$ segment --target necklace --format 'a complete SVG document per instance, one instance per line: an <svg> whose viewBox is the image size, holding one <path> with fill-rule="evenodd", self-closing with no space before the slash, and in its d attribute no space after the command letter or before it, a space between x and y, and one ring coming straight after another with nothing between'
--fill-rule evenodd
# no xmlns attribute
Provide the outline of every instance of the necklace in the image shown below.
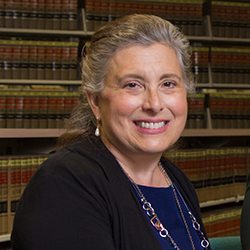
<svg viewBox="0 0 250 250"><path fill-rule="evenodd" d="M206 250L209 246L209 242L205 237L203 232L201 231L200 226L196 219L190 210L189 210L187 205L180 192L179 191L172 182L160 162L159 161L158 166L163 174L168 184L172 187L176 203L182 219L183 221L193 250L195 250L195 248L193 240L187 223L179 201L178 196L179 195L185 207L192 222L192 225L195 230L198 234L201 241L201 246ZM150 202L148 202L139 187L123 168L122 168L125 174L126 174L134 189L138 195L142 204L142 208L146 213L149 218L151 223L155 228L158 232L161 237L164 238L168 239L169 242L172 247L177 250L181 250L180 249L172 237L167 229L165 228L155 212L155 211Z"/></svg>

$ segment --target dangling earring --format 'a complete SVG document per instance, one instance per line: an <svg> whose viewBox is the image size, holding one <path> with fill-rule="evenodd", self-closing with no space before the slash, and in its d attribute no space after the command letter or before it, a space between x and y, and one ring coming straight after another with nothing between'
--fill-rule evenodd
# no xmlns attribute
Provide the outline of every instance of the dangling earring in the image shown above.
<svg viewBox="0 0 250 250"><path fill-rule="evenodd" d="M95 136L98 137L100 136L100 132L99 125L100 123L98 119L97 121L97 126L95 132Z"/></svg>

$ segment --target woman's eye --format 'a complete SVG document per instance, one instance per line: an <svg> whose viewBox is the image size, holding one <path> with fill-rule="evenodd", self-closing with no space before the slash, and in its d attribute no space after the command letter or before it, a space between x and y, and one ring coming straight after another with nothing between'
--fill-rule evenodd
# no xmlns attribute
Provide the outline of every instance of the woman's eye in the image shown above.
<svg viewBox="0 0 250 250"><path fill-rule="evenodd" d="M136 83L132 82L127 84L124 86L127 88L134 88L140 86Z"/></svg>
<svg viewBox="0 0 250 250"><path fill-rule="evenodd" d="M175 83L170 81L167 81L163 83L163 86L166 87L171 87L175 86Z"/></svg>

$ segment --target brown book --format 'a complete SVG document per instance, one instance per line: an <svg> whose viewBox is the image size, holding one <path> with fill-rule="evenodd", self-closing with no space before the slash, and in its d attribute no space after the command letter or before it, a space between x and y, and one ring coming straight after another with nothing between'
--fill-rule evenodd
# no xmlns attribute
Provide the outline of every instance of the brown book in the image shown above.
<svg viewBox="0 0 250 250"><path fill-rule="evenodd" d="M64 124L64 97L63 92L57 92L56 95L56 119L55 117L56 121L56 128L63 128Z"/></svg>
<svg viewBox="0 0 250 250"><path fill-rule="evenodd" d="M6 96L6 92L4 91L0 91L0 128L6 128L6 100L7 100Z"/></svg>
<svg viewBox="0 0 250 250"><path fill-rule="evenodd" d="M76 42L71 42L70 44L70 48L69 65L69 80L76 80L77 78L77 66L78 60L77 62L78 56L78 43Z"/></svg>
<svg viewBox="0 0 250 250"><path fill-rule="evenodd" d="M36 91L32 92L31 93L31 128L39 128L39 92L34 92Z"/></svg>
<svg viewBox="0 0 250 250"><path fill-rule="evenodd" d="M86 25L87 31L94 31L94 1L92 0L86 0L85 3L85 13ZM114 16L115 10L115 9L112 4L113 4L117 3L114 1L110 3L110 8L109 17L111 21L111 16ZM113 10L112 12L110 11Z"/></svg>
<svg viewBox="0 0 250 250"><path fill-rule="evenodd" d="M15 128L23 128L23 110L24 106L23 102L24 98L23 94L25 93L21 92L16 92L14 93L15 97Z"/></svg>
<svg viewBox="0 0 250 250"><path fill-rule="evenodd" d="M0 156L0 160L1 176L1 205L2 209L1 218L1 224L0 226L1 230L1 234L7 234L8 232L8 211L10 210L10 206L7 204L10 204L10 200L8 199L9 195L8 190L9 183L8 170L8 157L6 156Z"/></svg>
<svg viewBox="0 0 250 250"><path fill-rule="evenodd" d="M6 92L6 128L15 128L15 93L10 91Z"/></svg>
<svg viewBox="0 0 250 250"><path fill-rule="evenodd" d="M78 3L77 0L70 0L68 4L68 29L71 30L77 30L77 7ZM107 9L102 3L106 1L101 1L101 22L108 20L104 17L106 17L106 13ZM104 11L103 9L104 7Z"/></svg>
<svg viewBox="0 0 250 250"><path fill-rule="evenodd" d="M37 29L44 29L45 27L45 0L37 0Z"/></svg>
<svg viewBox="0 0 250 250"><path fill-rule="evenodd" d="M60 30L61 28L61 0L53 0L53 13L52 24L53 22L52 26L54 30Z"/></svg>
<svg viewBox="0 0 250 250"><path fill-rule="evenodd" d="M65 92L64 95L64 120L67 119L69 119L73 106L73 97L72 99L73 92Z"/></svg>
<svg viewBox="0 0 250 250"><path fill-rule="evenodd" d="M57 108L56 99L57 101L56 97L56 93L54 92L49 92L48 95L48 128L56 128L56 113L57 109L55 108Z"/></svg>
<svg viewBox="0 0 250 250"><path fill-rule="evenodd" d="M25 189L28 182L28 163L27 156L21 156L21 194L23 193Z"/></svg>
<svg viewBox="0 0 250 250"><path fill-rule="evenodd" d="M47 128L48 126L48 93L46 92L40 92L39 95L39 128Z"/></svg>

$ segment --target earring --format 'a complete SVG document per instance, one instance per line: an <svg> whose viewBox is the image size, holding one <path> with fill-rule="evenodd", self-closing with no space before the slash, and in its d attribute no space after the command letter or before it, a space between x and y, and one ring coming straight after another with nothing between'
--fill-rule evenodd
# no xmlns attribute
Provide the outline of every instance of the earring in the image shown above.
<svg viewBox="0 0 250 250"><path fill-rule="evenodd" d="M95 136L98 137L100 136L100 132L98 124L95 131Z"/></svg>
<svg viewBox="0 0 250 250"><path fill-rule="evenodd" d="M100 136L100 132L99 125L100 123L98 119L97 121L97 126L95 132L95 136L98 137Z"/></svg>

